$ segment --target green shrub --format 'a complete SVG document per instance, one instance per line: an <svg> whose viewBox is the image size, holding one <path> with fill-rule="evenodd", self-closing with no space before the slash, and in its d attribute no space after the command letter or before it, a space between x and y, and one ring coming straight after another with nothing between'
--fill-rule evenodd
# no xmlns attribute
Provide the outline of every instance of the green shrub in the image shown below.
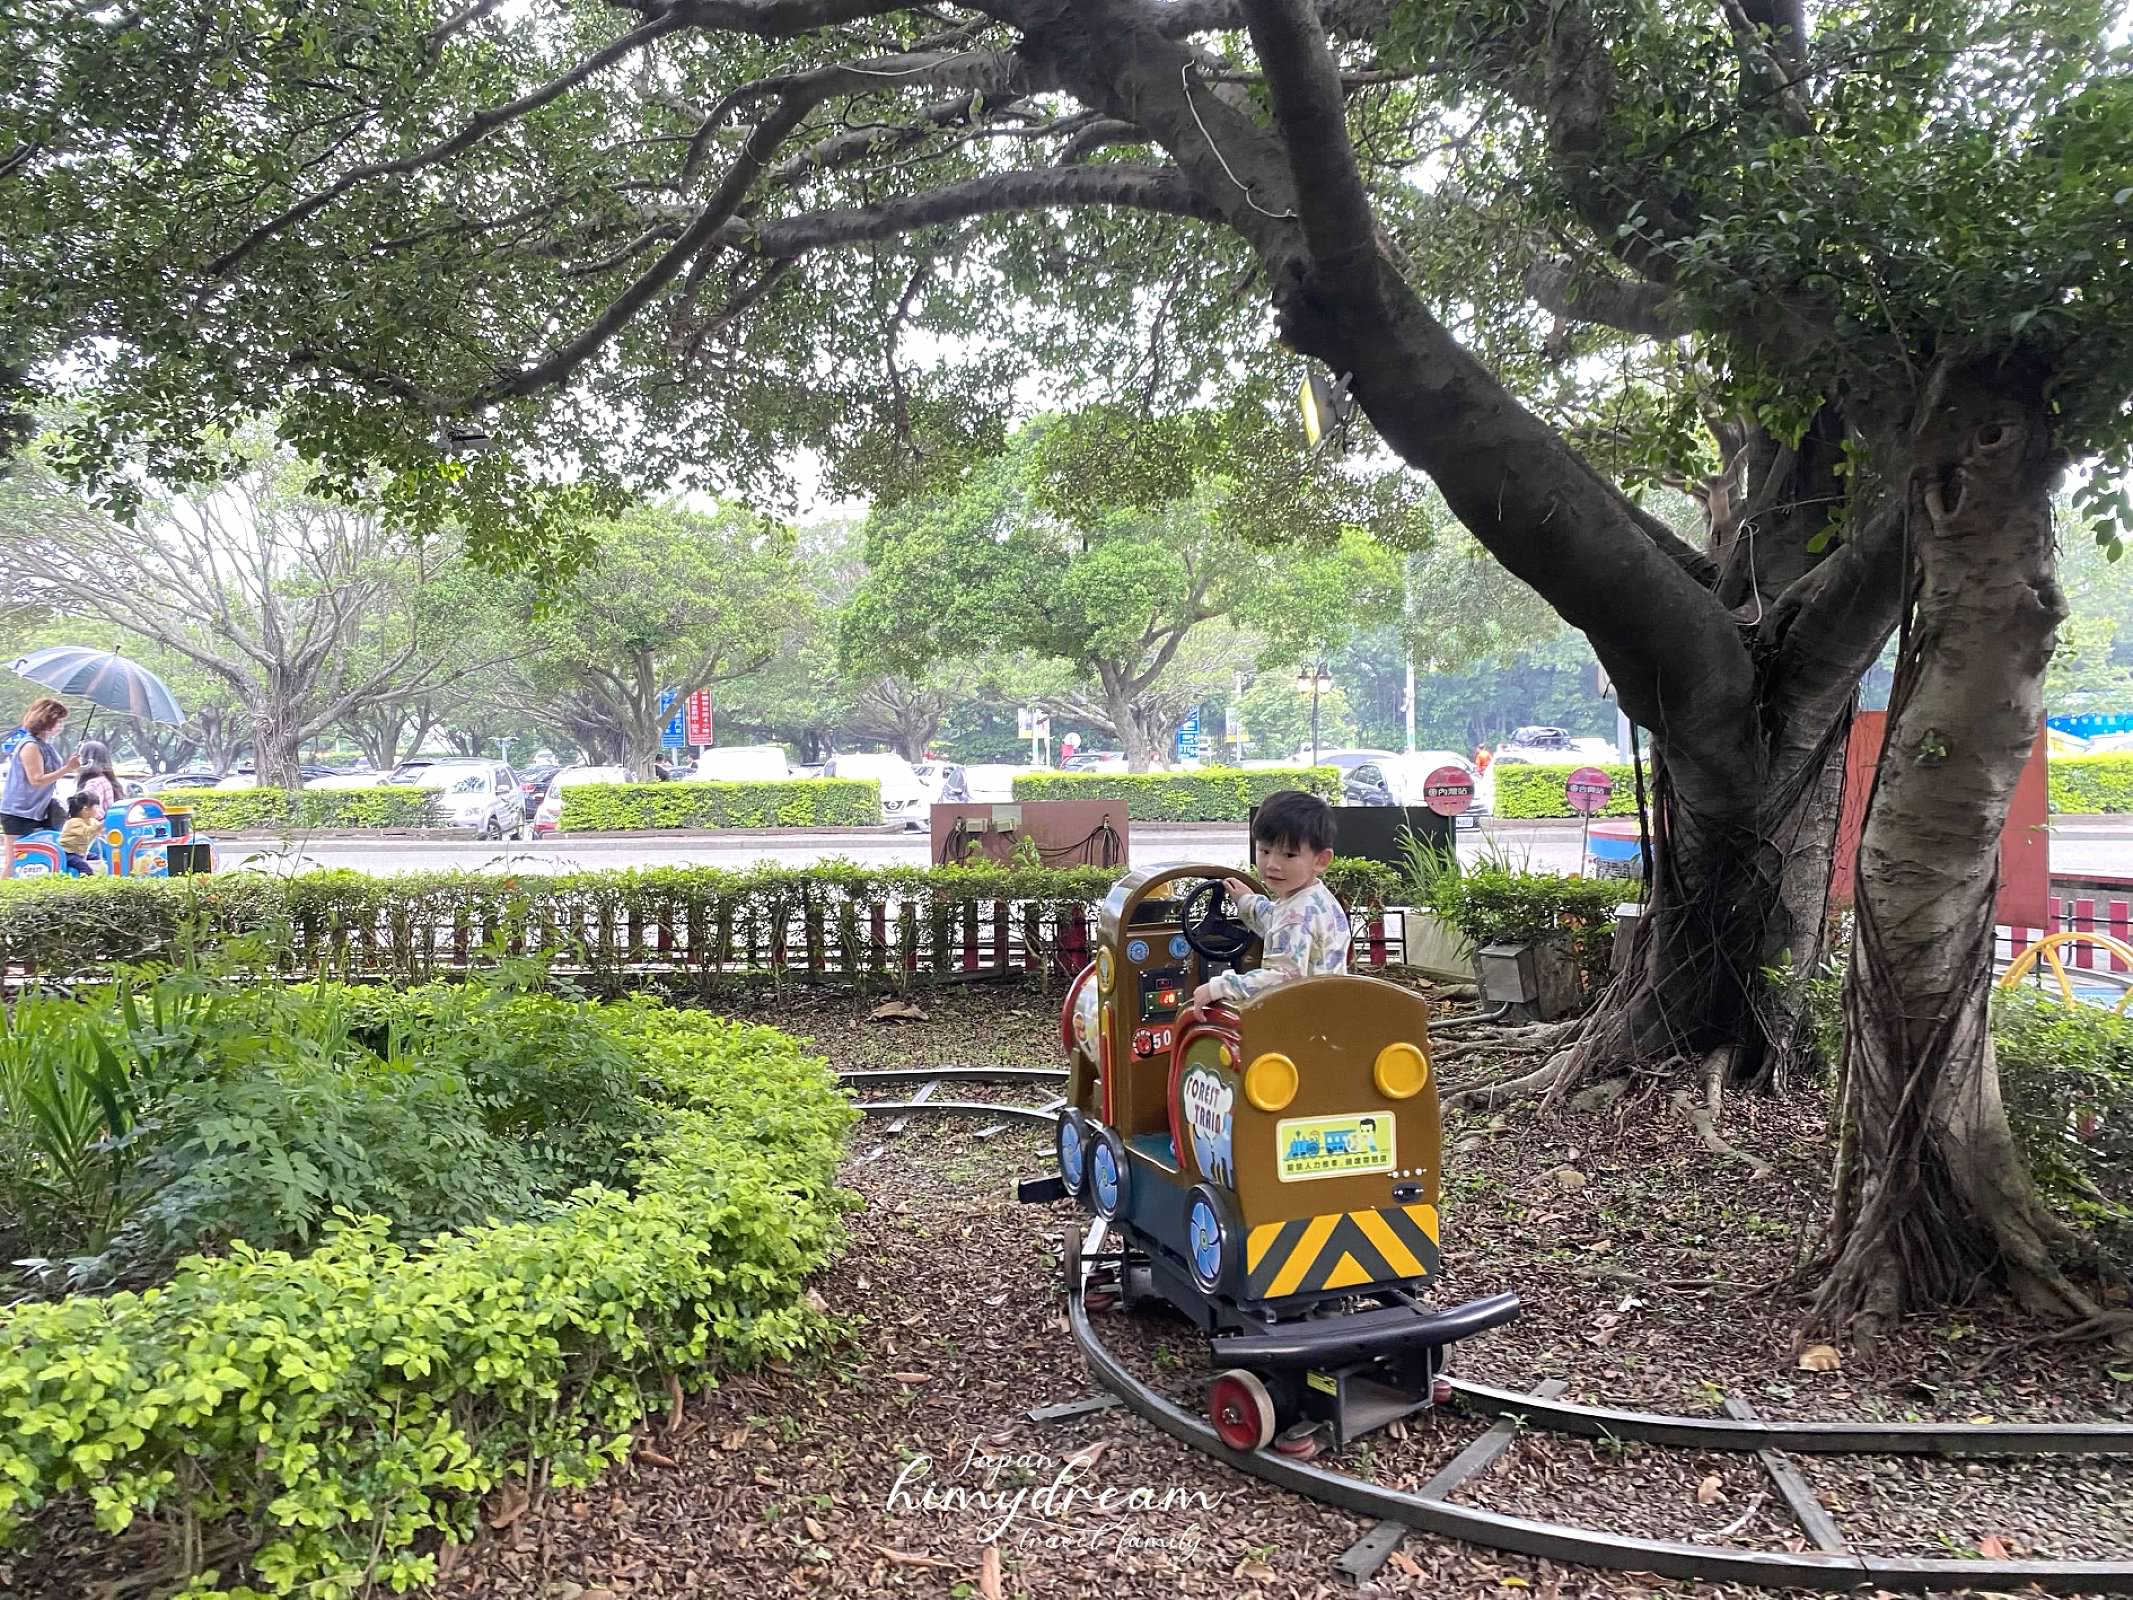
<svg viewBox="0 0 2133 1600"><path fill-rule="evenodd" d="M803 779L759 782L677 782L626 784L592 784L563 788L562 832L587 832L671 828L872 827L882 822L879 781L848 779Z"/></svg>
<svg viewBox="0 0 2133 1600"><path fill-rule="evenodd" d="M2054 993L1994 990L1994 1041L2002 1094L2011 1126L2045 1200L2091 1243L2115 1279L2133 1276L2133 1093L2133 1020L2092 1005L2064 1006Z"/></svg>
<svg viewBox="0 0 2133 1600"><path fill-rule="evenodd" d="M1616 907L1641 896L1642 884L1635 880L1591 879L1511 870L1500 863L1484 862L1455 871L1437 870L1415 886L1416 899L1452 927L1475 949L1500 941L1529 942L1565 935L1589 993L1595 992L1611 969Z"/></svg>
<svg viewBox="0 0 2133 1600"><path fill-rule="evenodd" d="M1330 767L1283 769L1214 768L1154 773L1043 773L1016 777L1012 785L1016 802L1124 800L1131 821L1244 822L1255 804L1282 790L1303 789L1339 804L1343 787L1338 769Z"/></svg>
<svg viewBox="0 0 2133 1600"><path fill-rule="evenodd" d="M1057 947L1060 921L1098 905L1119 875L1113 868L865 867L826 861L803 868L764 867L740 873L697 867L561 874L311 872L282 877L251 873L155 879L39 878L0 884L0 962L33 963L41 973L101 974L127 963L174 959L188 947L248 951L283 974L375 975L407 980L495 964L506 951L537 951L618 984L623 974L655 970L702 978L719 972L793 970L896 982L949 975L976 920L1004 904L1014 925L1009 957L1041 968L1040 955ZM1393 875L1371 863L1335 858L1326 882L1352 906L1383 903ZM873 913L884 910L879 939Z"/></svg>
<svg viewBox="0 0 2133 1600"><path fill-rule="evenodd" d="M435 825L434 791L405 785L354 790L290 791L263 788L250 790L172 789L152 797L168 805L192 809L192 830L202 834L320 829L417 828Z"/></svg>
<svg viewBox="0 0 2133 1600"><path fill-rule="evenodd" d="M1575 818L1567 799L1567 779L1580 767L1498 763L1492 765L1494 816L1505 819ZM1628 817L1636 815L1634 770L1628 765L1592 763L1614 781L1614 789L1599 816Z"/></svg>
<svg viewBox="0 0 2133 1600"><path fill-rule="evenodd" d="M347 1600L373 1583L401 1593L435 1579L435 1557L415 1551L434 1531L461 1543L476 1533L481 1496L542 1460L551 1485L582 1486L629 1452L632 1429L671 1375L692 1389L714 1386L721 1372L801 1350L825 1325L805 1299L805 1280L843 1244L841 1213L855 1201L834 1185L843 1136L856 1115L820 1061L777 1033L639 1003L601 1011L599 1020L658 1088L658 1130L646 1143L634 1194L592 1185L547 1220L480 1225L411 1245L394 1241L384 1217L344 1218L308 1257L235 1245L224 1259L191 1258L159 1289L11 1306L0 1322L0 1532L61 1494L84 1494L103 1529L116 1533L147 1512L199 1526L222 1522L260 1541L244 1560L203 1574L200 1587Z"/></svg>
<svg viewBox="0 0 2133 1600"><path fill-rule="evenodd" d="M2057 813L2081 815L2133 813L2133 753L2066 757L2052 756L2048 765L2048 787L2050 808Z"/></svg>

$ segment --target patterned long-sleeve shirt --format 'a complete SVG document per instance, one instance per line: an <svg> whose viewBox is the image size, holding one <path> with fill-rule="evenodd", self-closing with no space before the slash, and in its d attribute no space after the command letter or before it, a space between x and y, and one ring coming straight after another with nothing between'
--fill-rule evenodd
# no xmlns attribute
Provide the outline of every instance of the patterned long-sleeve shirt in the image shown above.
<svg viewBox="0 0 2133 1600"><path fill-rule="evenodd" d="M1222 974L1209 981L1216 998L1235 1005L1277 986L1302 977L1347 972L1352 928L1337 899L1322 883L1316 883L1279 901L1260 895L1248 895L1237 909L1241 918L1264 942L1260 967L1248 972Z"/></svg>

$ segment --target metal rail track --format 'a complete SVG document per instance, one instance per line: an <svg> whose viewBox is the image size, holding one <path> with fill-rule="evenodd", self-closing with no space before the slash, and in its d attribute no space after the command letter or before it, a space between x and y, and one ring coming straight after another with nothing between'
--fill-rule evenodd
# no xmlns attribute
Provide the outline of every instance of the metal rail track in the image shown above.
<svg viewBox="0 0 2133 1600"><path fill-rule="evenodd" d="M1454 1378L1454 1400L1495 1423L1416 1492L1398 1491L1272 1451L1238 1452L1222 1444L1211 1426L1133 1376L1094 1331L1083 1297L1085 1262L1099 1250L1107 1225L1090 1224L1069 1289L1068 1327L1093 1375L1124 1407L1170 1436L1246 1474L1327 1505L1375 1519L1373 1526L1336 1564L1359 1583L1371 1577L1413 1529L1493 1549L1572 1564L1687 1580L1842 1593L1867 1588L1907 1591L2035 1589L2055 1594L2133 1594L2133 1561L1996 1560L1882 1555L1853 1550L1785 1453L2027 1458L2133 1455L2133 1424L1979 1424L1765 1421L1744 1402L1729 1396L1726 1418L1678 1416L1590 1406L1562 1400L1557 1381L1525 1393ZM1756 1455L1813 1548L1800 1552L1650 1539L1485 1510L1453 1502L1452 1495L1513 1447L1522 1429ZM952 1066L839 1072L848 1087L919 1081L922 1089L912 1100L857 1103L868 1116L893 1116L892 1134L913 1114L942 1112L1050 1124L1061 1102L1030 1106L931 1099L943 1083L973 1081L1061 1083L1062 1069ZM1078 1416L1087 1405L1054 1408Z"/></svg>
<svg viewBox="0 0 2133 1600"><path fill-rule="evenodd" d="M1015 1122L1053 1124L1065 1099L1058 1096L1039 1106L934 1099L934 1094L944 1083L984 1081L1062 1085L1067 1075L1064 1069L1016 1067L947 1066L839 1071L837 1078L841 1085L856 1090L875 1085L923 1080L917 1093L910 1100L884 1101L855 1100L855 1105L868 1117L894 1117L886 1131L890 1135L901 1133L911 1115L934 1113L993 1117L999 1126L980 1130L978 1137L988 1137ZM870 1161L883 1152L878 1149L861 1160Z"/></svg>
<svg viewBox="0 0 2133 1600"><path fill-rule="evenodd" d="M1210 1424L1136 1379L1096 1335L1083 1300L1085 1263L1100 1247L1106 1224L1095 1222L1082 1242L1068 1286L1069 1329L1097 1381L1140 1418L1205 1455L1314 1501L1376 1519L1376 1525L1338 1563L1352 1578L1365 1579L1389 1556L1405 1529L1418 1529L1493 1549L1590 1567L1649 1573L1665 1578L1838 1592L1867 1588L1910 1591L2036 1588L2056 1594L2133 1593L2133 1561L1972 1560L1880 1555L1853 1550L1780 1452L2048 1456L2133 1453L2133 1428L2121 1426L1762 1423L1738 1402L1729 1421L1609 1410L1561 1402L1553 1385L1527 1396L1477 1384L1455 1384L1455 1394L1498 1422L1418 1492L1398 1491L1266 1449L1241 1453L1222 1444ZM1451 1494L1514 1445L1521 1427L1760 1454L1774 1485L1817 1548L1800 1553L1658 1540L1509 1515L1452 1502Z"/></svg>

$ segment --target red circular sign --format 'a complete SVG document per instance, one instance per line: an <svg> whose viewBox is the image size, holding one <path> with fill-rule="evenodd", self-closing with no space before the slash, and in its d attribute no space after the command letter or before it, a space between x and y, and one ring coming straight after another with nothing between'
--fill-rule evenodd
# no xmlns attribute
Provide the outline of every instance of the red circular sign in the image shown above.
<svg viewBox="0 0 2133 1600"><path fill-rule="evenodd" d="M1567 803L1574 813L1584 816L1591 816L1601 811L1612 796L1613 780L1604 772L1592 766L1576 769L1568 778L1566 788Z"/></svg>
<svg viewBox="0 0 2133 1600"><path fill-rule="evenodd" d="M1474 780L1468 772L1458 767L1446 766L1433 770L1424 781L1423 796L1425 806L1439 815L1455 817L1469 811L1474 797Z"/></svg>

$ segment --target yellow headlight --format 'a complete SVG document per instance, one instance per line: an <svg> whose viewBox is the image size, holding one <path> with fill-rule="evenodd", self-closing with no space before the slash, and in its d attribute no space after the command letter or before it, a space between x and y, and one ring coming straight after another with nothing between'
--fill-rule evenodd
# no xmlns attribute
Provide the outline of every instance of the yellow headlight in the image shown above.
<svg viewBox="0 0 2133 1600"><path fill-rule="evenodd" d="M1413 1096L1428 1084L1429 1064L1427 1056L1418 1045L1403 1042L1387 1046L1377 1056L1374 1069L1374 1080L1378 1091L1389 1099L1405 1099Z"/></svg>
<svg viewBox="0 0 2133 1600"><path fill-rule="evenodd" d="M1291 1059L1279 1053L1266 1053L1255 1059L1247 1070L1244 1079L1245 1097L1254 1107L1263 1112L1274 1113L1286 1108L1293 1100L1299 1084L1297 1068Z"/></svg>

